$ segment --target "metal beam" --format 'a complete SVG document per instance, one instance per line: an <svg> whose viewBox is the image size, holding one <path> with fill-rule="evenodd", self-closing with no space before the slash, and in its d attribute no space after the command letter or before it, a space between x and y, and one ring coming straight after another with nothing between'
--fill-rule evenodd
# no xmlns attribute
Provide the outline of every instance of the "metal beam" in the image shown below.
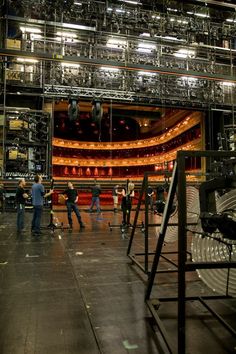
<svg viewBox="0 0 236 354"><path fill-rule="evenodd" d="M194 1L199 2L204 4L208 4L224 7L228 7L236 10L236 5L224 2L225 1L209 0L196 0Z"/></svg>

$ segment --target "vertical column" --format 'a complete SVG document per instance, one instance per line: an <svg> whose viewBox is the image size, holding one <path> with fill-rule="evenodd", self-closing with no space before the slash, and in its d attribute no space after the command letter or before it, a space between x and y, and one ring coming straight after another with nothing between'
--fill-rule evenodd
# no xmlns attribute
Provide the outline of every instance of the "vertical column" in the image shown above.
<svg viewBox="0 0 236 354"><path fill-rule="evenodd" d="M185 280L185 273L186 251L187 242L186 237L186 186L185 163L185 152L179 151L177 155L178 175L178 354L185 354L186 340L186 329L185 327L186 323L185 295L186 297Z"/></svg>

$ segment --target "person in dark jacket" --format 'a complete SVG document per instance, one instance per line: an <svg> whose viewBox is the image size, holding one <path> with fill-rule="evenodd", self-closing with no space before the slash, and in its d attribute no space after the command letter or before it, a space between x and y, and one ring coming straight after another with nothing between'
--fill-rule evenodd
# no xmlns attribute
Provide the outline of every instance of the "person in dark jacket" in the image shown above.
<svg viewBox="0 0 236 354"><path fill-rule="evenodd" d="M75 190L72 182L68 182L67 186L69 187L63 192L63 194L66 200L67 211L68 217L68 222L70 226L71 229L73 225L72 218L72 212L73 210L76 215L77 219L80 225L80 228L84 228L85 226L82 221L80 213L77 205L78 199L78 193L76 189Z"/></svg>
<svg viewBox="0 0 236 354"><path fill-rule="evenodd" d="M122 197L121 206L123 213L123 217L122 224L125 226L130 226L130 217L132 205L132 200L134 196L134 184L131 182L129 182L127 186L128 187L123 188L121 193Z"/></svg>
<svg viewBox="0 0 236 354"><path fill-rule="evenodd" d="M25 187L26 183L24 178L19 180L18 185L16 192L15 198L16 202L17 212L17 233L19 234L23 231L24 227L24 223L25 207L25 202L28 197L28 195L25 190Z"/></svg>
<svg viewBox="0 0 236 354"><path fill-rule="evenodd" d="M92 212L92 210L95 203L97 210L98 213L102 212L101 211L100 204L100 200L101 188L99 184L95 184L92 188L92 200L91 204L89 208L89 212Z"/></svg>

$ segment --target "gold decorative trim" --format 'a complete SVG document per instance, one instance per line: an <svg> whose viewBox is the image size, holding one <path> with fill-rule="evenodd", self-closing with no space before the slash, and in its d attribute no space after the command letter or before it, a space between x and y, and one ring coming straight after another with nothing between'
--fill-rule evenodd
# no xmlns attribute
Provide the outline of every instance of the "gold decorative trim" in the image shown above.
<svg viewBox="0 0 236 354"><path fill-rule="evenodd" d="M54 165L70 166L93 167L118 167L152 165L158 164L170 161L175 160L176 156L177 150L200 150L202 142L201 139L196 139L194 140L166 153L159 154L152 156L140 158L108 159L102 160L104 159L88 159L66 158L53 156L52 162Z"/></svg>
<svg viewBox="0 0 236 354"><path fill-rule="evenodd" d="M83 142L70 140L66 140L57 138L53 138L53 146L58 147L75 149L94 150L120 150L151 147L152 146L157 146L167 142L178 136L184 132L190 129L196 125L201 122L202 112L194 112L191 114L182 121L175 126L171 128L161 135L153 138L132 141L110 142Z"/></svg>

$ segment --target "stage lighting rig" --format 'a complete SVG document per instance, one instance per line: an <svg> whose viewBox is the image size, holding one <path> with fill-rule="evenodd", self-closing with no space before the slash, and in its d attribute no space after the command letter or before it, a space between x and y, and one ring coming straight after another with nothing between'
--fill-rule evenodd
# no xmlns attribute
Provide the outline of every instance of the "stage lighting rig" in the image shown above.
<svg viewBox="0 0 236 354"><path fill-rule="evenodd" d="M70 121L76 121L78 119L79 115L79 107L78 103L79 103L78 99L69 97L68 102L69 100L68 110L68 114Z"/></svg>
<svg viewBox="0 0 236 354"><path fill-rule="evenodd" d="M100 125L101 121L103 115L102 100L100 99L93 99L92 104L92 119L93 121L99 123Z"/></svg>

